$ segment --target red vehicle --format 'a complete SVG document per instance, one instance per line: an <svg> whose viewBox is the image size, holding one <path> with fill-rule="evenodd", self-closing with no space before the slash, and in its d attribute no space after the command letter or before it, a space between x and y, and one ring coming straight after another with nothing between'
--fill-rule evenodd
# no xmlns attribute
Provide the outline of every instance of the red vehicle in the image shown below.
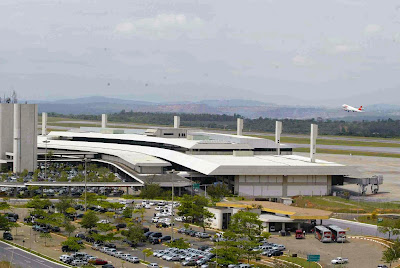
<svg viewBox="0 0 400 268"><path fill-rule="evenodd" d="M297 239L301 239L305 238L304 235L303 231L300 229L298 230L296 230L295 237Z"/></svg>
<svg viewBox="0 0 400 268"><path fill-rule="evenodd" d="M107 261L100 259L97 259L89 261L89 263L96 265L104 265L108 263Z"/></svg>

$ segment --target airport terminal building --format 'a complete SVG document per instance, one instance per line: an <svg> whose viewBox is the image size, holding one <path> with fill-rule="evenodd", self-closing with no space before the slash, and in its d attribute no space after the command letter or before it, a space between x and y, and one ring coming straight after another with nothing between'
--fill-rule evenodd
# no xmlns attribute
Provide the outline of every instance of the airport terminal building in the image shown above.
<svg viewBox="0 0 400 268"><path fill-rule="evenodd" d="M242 196L258 198L273 198L288 197L300 195L330 195L334 178L346 176L354 172L354 168L335 163L318 160L310 161L310 158L292 154L292 149L270 140L242 135L239 131L237 135L191 131L179 127L179 123L173 128L152 128L147 130L133 129L128 130L101 128L85 128L69 131L53 131L46 135L38 136L39 159L44 150L53 150L53 161L79 161L83 158L110 166L125 174L127 179L136 185L143 185L147 183L157 183L164 187L176 187L180 190L191 186L193 182L199 183L205 191L207 186L217 182L225 183L233 193ZM171 170L176 171L171 174Z"/></svg>

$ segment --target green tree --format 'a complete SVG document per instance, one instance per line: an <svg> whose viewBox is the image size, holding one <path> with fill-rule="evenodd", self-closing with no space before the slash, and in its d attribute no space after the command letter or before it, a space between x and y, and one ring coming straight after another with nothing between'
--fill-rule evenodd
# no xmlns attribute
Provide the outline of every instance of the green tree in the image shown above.
<svg viewBox="0 0 400 268"><path fill-rule="evenodd" d="M393 244L390 245L390 247L383 251L382 261L389 264L391 268L393 262L397 261L400 257L400 241L397 239L396 239Z"/></svg>
<svg viewBox="0 0 400 268"><path fill-rule="evenodd" d="M214 202L218 202L219 201L224 197L230 195L231 193L227 186L228 185L222 184L224 183L221 183L213 185L207 187L207 194L211 197Z"/></svg>
<svg viewBox="0 0 400 268"><path fill-rule="evenodd" d="M44 239L44 245L47 246L47 242L48 238L50 241L52 238L51 234L49 233L42 232L41 234L40 232L40 237Z"/></svg>
<svg viewBox="0 0 400 268"><path fill-rule="evenodd" d="M77 228L76 226L71 223L72 222L67 221L64 226L65 230L68 234L68 236L71 236L71 232L72 234Z"/></svg>
<svg viewBox="0 0 400 268"><path fill-rule="evenodd" d="M10 206L8 202L0 202L0 211L2 211L4 213L5 210L9 210L10 208Z"/></svg>
<svg viewBox="0 0 400 268"><path fill-rule="evenodd" d="M187 241L187 240L183 239L178 239L169 242L165 244L169 247L171 247L181 249L186 249L190 247L190 243L188 242Z"/></svg>
<svg viewBox="0 0 400 268"><path fill-rule="evenodd" d="M30 200L27 202L26 206L29 208L39 209L43 209L51 206L52 204L50 200L48 199L43 199L39 197L35 196L37 197L34 197Z"/></svg>
<svg viewBox="0 0 400 268"><path fill-rule="evenodd" d="M62 172L61 170L60 177L59 176L58 181L63 182L67 182L68 180L68 176L67 172L63 170Z"/></svg>
<svg viewBox="0 0 400 268"><path fill-rule="evenodd" d="M95 212L89 210L89 211L85 213L80 223L79 223L83 228L87 229L91 229L97 226L97 223L99 220L98 216L95 213Z"/></svg>
<svg viewBox="0 0 400 268"><path fill-rule="evenodd" d="M153 251L149 248L145 248L147 249L142 250L142 252L144 255L144 261L146 261L146 257L152 256L153 255Z"/></svg>
<svg viewBox="0 0 400 268"><path fill-rule="evenodd" d="M137 223L133 223L135 224L130 225L127 230L123 230L121 233L124 237L134 245L138 245L137 244L145 239L144 233L141 225Z"/></svg>
<svg viewBox="0 0 400 268"><path fill-rule="evenodd" d="M0 230L5 231L10 231L11 227L11 223L10 222L4 215L0 215Z"/></svg>
<svg viewBox="0 0 400 268"><path fill-rule="evenodd" d="M390 241L392 235L399 235L400 233L400 220L394 221L385 221L385 220L381 222L378 227L378 231L384 234L388 234L388 237Z"/></svg>
<svg viewBox="0 0 400 268"><path fill-rule="evenodd" d="M141 208L139 209L135 209L133 212L133 213L138 214L140 214L141 222L142 224L144 220L144 215L146 211L145 208Z"/></svg>
<svg viewBox="0 0 400 268"><path fill-rule="evenodd" d="M203 231L209 224L209 219L213 218L214 214L209 211L206 207L208 207L211 205L209 200L205 197L196 195L194 196L188 195L184 195L181 200L181 204L178 208L178 215L187 217L191 217L195 220L193 221L202 227L203 227Z"/></svg>
<svg viewBox="0 0 400 268"><path fill-rule="evenodd" d="M69 197L63 197L58 200L60 201L55 204L55 208L61 213L65 213L66 212L68 208L73 208L76 204L75 200Z"/></svg>
<svg viewBox="0 0 400 268"><path fill-rule="evenodd" d="M160 186L160 185L152 183L146 183L142 188L141 190L140 197L146 199L154 199L161 196L163 191L162 190Z"/></svg>
<svg viewBox="0 0 400 268"><path fill-rule="evenodd" d="M64 246L68 246L68 248L72 251L78 251L85 248L83 244L78 244L78 241L81 239L74 237L68 237L67 240L66 240L61 243L63 247Z"/></svg>
<svg viewBox="0 0 400 268"><path fill-rule="evenodd" d="M123 215L124 218L132 218L132 214L133 212L132 208L128 207L126 207L123 211L122 215Z"/></svg>

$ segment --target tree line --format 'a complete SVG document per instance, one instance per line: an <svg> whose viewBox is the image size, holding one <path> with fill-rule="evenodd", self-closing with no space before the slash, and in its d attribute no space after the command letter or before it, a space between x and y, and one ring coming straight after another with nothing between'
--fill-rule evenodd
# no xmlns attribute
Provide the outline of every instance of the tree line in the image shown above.
<svg viewBox="0 0 400 268"><path fill-rule="evenodd" d="M293 119L279 119L283 124L283 132L289 134L309 134L310 130L310 124L319 124L319 133L322 135L337 135L390 138L395 137L400 137L400 120L394 120L390 118L386 120L368 121L351 121L312 119L305 120ZM230 130L235 130L237 118L243 118L240 114L231 115L205 114L194 114L182 113L180 114L164 113L136 112L123 110L118 113L113 113L108 115L108 121L113 122L164 125L173 125L173 115L179 115L181 118L181 127L193 127ZM244 118L244 127L244 131L274 132L277 119L260 117L256 119ZM52 117L65 117L84 120L101 120L101 115L65 115L54 113L48 113Z"/></svg>

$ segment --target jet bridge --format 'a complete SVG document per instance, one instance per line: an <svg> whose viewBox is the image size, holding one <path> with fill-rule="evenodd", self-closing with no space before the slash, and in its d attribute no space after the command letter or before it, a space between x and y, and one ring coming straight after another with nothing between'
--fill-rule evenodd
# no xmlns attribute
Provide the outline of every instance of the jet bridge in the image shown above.
<svg viewBox="0 0 400 268"><path fill-rule="evenodd" d="M371 190L372 194L377 194L379 190L379 185L383 184L383 175L373 175L375 176L365 178L345 177L344 178L344 182L350 184L357 184L359 187L359 191L361 195L365 195L369 186L371 187Z"/></svg>

